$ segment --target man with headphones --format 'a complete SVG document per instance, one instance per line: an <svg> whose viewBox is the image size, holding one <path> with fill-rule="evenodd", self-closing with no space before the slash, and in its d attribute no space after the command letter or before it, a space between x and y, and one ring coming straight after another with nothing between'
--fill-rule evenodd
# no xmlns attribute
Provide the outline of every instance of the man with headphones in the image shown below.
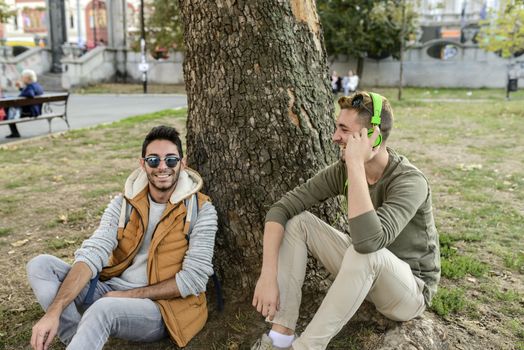
<svg viewBox="0 0 524 350"><path fill-rule="evenodd" d="M376 93L359 92L339 98L338 103L341 109L332 141L341 147L341 159L318 173L308 181L289 192L271 207L267 214L264 235L262 270L254 292L253 305L272 325L271 332L263 335L251 349L325 349L330 341L353 316L365 299L369 301L385 316L396 321L406 321L421 315L435 294L440 276L440 258L438 236L433 217L430 186L423 173L402 156L386 145L393 123L392 110L388 100ZM308 251L332 274L333 282L316 314L300 336L294 334L301 301L301 289L305 276ZM343 194L348 205L341 209L349 220L349 236L337 230L310 213L307 209L327 199Z"/></svg>

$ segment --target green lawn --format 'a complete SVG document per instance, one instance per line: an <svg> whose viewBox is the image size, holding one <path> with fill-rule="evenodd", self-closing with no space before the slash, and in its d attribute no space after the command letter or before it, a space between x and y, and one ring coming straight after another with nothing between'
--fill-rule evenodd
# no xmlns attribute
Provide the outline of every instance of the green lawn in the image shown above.
<svg viewBox="0 0 524 350"><path fill-rule="evenodd" d="M524 143L520 137L524 132L524 95L518 92L510 102L505 100L503 90L473 90L471 96L463 89L405 89L405 100L397 102L395 89L376 89L391 99L396 123L388 144L405 155L427 175L432 187L436 221L441 237L443 278L431 311L448 324L450 343L464 336L471 337L461 340L476 345L496 344L501 349L524 349ZM112 196L121 191L124 179L137 165L143 136L152 126L162 123L178 126L185 135L185 111L165 111L98 127L74 131L0 148L0 263L4 276L0 289L0 349L26 349L32 325L42 314L25 279L25 263L34 255L46 252L70 261L80 242L94 231L103 210ZM254 340L249 330L252 324L261 329L261 319L246 305L228 304L225 315L211 311L208 327L190 345L187 349L242 349ZM359 340L370 331L364 329L350 339L344 331L332 342L358 349L363 347ZM113 340L106 349L141 348ZM147 348L158 349L173 348L166 340ZM457 329L468 329L465 336ZM57 344L53 348L64 349Z"/></svg>

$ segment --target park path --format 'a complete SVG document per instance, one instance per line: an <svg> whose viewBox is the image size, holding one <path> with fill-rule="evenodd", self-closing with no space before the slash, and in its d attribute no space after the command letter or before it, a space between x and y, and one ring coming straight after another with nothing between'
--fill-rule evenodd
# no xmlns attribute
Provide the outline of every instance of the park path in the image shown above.
<svg viewBox="0 0 524 350"><path fill-rule="evenodd" d="M177 94L82 94L71 94L68 106L68 118L72 129L77 129L115 121L132 116L156 112L161 110L178 108L187 106L187 95ZM48 134L48 123L44 120L31 122L21 123L17 125L22 137L17 139L8 139L4 138L10 133L8 125L0 127L0 144L4 144ZM66 125L61 119L54 119L52 122L52 133L68 130Z"/></svg>

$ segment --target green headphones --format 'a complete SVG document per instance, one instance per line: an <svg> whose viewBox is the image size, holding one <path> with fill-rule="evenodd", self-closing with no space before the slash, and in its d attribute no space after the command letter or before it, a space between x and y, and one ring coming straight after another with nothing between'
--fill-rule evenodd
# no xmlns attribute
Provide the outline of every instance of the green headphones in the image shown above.
<svg viewBox="0 0 524 350"><path fill-rule="evenodd" d="M372 98L373 110L373 114L371 119L371 123L372 127L368 131L368 137L371 137L374 131L374 126L380 126L381 122L382 102L382 96L379 94L370 92L369 94ZM382 136L379 132L379 134L373 145L373 148L378 147L382 142Z"/></svg>

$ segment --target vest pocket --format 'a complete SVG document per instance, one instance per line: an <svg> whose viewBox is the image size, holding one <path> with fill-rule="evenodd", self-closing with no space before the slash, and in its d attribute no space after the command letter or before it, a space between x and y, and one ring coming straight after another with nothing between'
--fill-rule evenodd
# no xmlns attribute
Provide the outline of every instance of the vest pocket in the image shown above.
<svg viewBox="0 0 524 350"><path fill-rule="evenodd" d="M190 306L196 307L200 306L206 301L206 297L205 293L201 293L197 296L192 295L188 301Z"/></svg>
<svg viewBox="0 0 524 350"><path fill-rule="evenodd" d="M187 242L185 238L184 239L180 239L176 241L167 243L162 242L157 248L158 253L162 253L168 251L174 252L175 251L181 249L186 249Z"/></svg>

